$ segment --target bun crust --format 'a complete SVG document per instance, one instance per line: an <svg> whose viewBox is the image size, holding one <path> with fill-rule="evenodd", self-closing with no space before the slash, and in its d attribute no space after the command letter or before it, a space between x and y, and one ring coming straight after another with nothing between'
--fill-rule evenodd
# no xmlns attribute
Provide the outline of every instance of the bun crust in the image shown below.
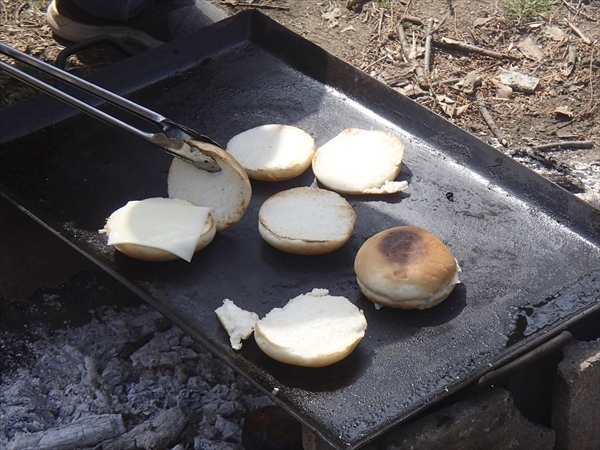
<svg viewBox="0 0 600 450"><path fill-rule="evenodd" d="M273 359L288 364L309 367L323 367L337 362L347 357L364 337L367 325L363 312L347 299L340 296L330 296L327 289L313 289L313 291L290 300L283 308L274 308L262 319L255 323L254 337L261 350Z"/></svg>
<svg viewBox="0 0 600 450"><path fill-rule="evenodd" d="M244 214L251 200L252 188L248 177L245 171L235 158L217 146L198 141L186 140L188 144L199 149L204 153L214 158L221 168L220 172L211 173L197 168L190 164L178 158L173 159L168 176L168 194L170 198L176 198L189 201L197 205L211 208L211 214L215 221L217 231L220 231L238 222Z"/></svg>
<svg viewBox="0 0 600 450"><path fill-rule="evenodd" d="M322 189L306 187L298 187L280 192L268 198L261 206L259 213L258 229L261 236L268 244L280 250L294 254L311 255L323 254L334 251L344 245L352 235L356 218L356 213L350 204L337 193Z"/></svg>
<svg viewBox="0 0 600 450"><path fill-rule="evenodd" d="M443 242L433 234L420 228L411 226L401 226L382 231L368 239L359 250L355 259L354 268L360 289L369 300L379 305L405 309L425 309L433 307L445 300L459 282L458 277L460 269L453 255Z"/></svg>

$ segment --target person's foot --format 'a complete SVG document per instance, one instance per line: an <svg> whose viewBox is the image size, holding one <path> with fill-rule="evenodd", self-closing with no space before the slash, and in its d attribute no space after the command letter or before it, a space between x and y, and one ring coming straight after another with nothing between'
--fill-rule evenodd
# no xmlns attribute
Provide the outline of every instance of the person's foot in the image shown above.
<svg viewBox="0 0 600 450"><path fill-rule="evenodd" d="M124 40L133 41L148 47L154 47L172 39L188 34L226 17L225 13L205 0L151 0L150 5L141 12L127 21L107 20L91 15L76 5L74 0L53 0L50 4L46 14L47 20L54 33L61 38L74 42L82 41L100 35L109 35Z"/></svg>

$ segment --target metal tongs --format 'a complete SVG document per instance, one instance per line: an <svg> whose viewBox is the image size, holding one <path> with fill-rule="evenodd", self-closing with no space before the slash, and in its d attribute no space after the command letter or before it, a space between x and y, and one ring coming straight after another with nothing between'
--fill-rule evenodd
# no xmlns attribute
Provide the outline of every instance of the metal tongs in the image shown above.
<svg viewBox="0 0 600 450"><path fill-rule="evenodd" d="M15 78L99 120L129 133L134 136L150 143L162 150L195 166L200 169L210 172L217 172L221 170L214 158L204 154L197 148L188 144L184 140L195 140L220 146L206 136L202 135L155 112L84 80L4 44L0 42L0 53L33 67L43 73L64 81L68 84L118 107L157 126L162 131L157 133L151 133L143 131L106 113L87 103L62 91L51 85L0 60L0 68Z"/></svg>

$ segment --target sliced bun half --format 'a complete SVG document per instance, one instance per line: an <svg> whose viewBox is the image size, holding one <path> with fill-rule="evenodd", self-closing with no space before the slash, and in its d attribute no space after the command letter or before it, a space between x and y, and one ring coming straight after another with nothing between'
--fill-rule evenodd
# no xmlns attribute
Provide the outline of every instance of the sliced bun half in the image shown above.
<svg viewBox="0 0 600 450"><path fill-rule="evenodd" d="M425 309L433 307L447 298L459 282L458 275L461 271L454 256L442 241L433 234L418 227L401 226L382 231L369 238L361 247L356 255L354 267L360 289L367 298L378 305L407 309Z"/></svg>
<svg viewBox="0 0 600 450"><path fill-rule="evenodd" d="M323 367L337 362L347 357L364 337L367 325L363 312L347 299L340 296L330 296L327 289L313 289L313 291L290 300L283 308L275 308L255 324L254 337L259 347L269 356L278 361L289 364L308 367Z"/></svg>
<svg viewBox="0 0 600 450"><path fill-rule="evenodd" d="M281 181L290 179L300 175L310 167L315 148L314 139L306 132L296 127L282 124L267 124L247 130L233 137L227 144L227 150L244 168L251 179L266 181Z"/></svg>
<svg viewBox="0 0 600 450"><path fill-rule="evenodd" d="M352 234L356 218L356 213L350 204L337 193L322 189L306 187L299 187L279 192L265 200L259 210L259 233L265 241L277 249L294 254L310 255L323 254L336 250L346 243Z"/></svg>
<svg viewBox="0 0 600 450"><path fill-rule="evenodd" d="M129 202L111 214L100 233L108 235L108 244L113 246L122 253L134 259L155 262L163 262L175 260L180 258L189 262L193 254L204 248L214 239L216 232L216 226L208 208L202 208L184 200L164 198L150 198L139 201Z"/></svg>
<svg viewBox="0 0 600 450"><path fill-rule="evenodd" d="M185 141L191 145L199 149L205 154L214 158L221 168L221 172L208 172L200 169L178 158L174 158L168 174L168 197L187 200L195 204L210 207L218 232L238 222L244 214L250 202L252 189L248 176L239 163L228 153L217 146L202 142L194 141Z"/></svg>
<svg viewBox="0 0 600 450"><path fill-rule="evenodd" d="M400 172L404 150L404 146L401 140L391 133L380 131L370 131L353 128L348 128L319 148L314 154L312 164L313 171L317 179L323 186L338 192L348 194L385 194L394 193L405 190L408 186L407 181L394 181Z"/></svg>

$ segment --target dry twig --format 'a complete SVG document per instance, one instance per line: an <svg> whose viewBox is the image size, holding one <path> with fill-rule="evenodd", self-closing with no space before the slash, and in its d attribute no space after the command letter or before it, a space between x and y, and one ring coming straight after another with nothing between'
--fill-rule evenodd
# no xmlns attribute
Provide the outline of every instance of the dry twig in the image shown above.
<svg viewBox="0 0 600 450"><path fill-rule="evenodd" d="M443 37L439 39L433 39L433 43L439 46L446 48L463 50L469 52L491 57L497 59L503 59L518 60L522 59L518 56L508 55L485 49L469 44L455 40L450 38Z"/></svg>
<svg viewBox="0 0 600 450"><path fill-rule="evenodd" d="M427 22L426 35L425 48L424 65L424 69L425 75L429 82L431 70L431 52L432 30L434 21L431 17Z"/></svg>
<svg viewBox="0 0 600 450"><path fill-rule="evenodd" d="M565 0L562 0L562 2L565 6L566 7L577 16L578 15L583 17L588 20L595 22L599 22L599 19L593 17L588 15L581 10L581 2L579 2L579 8L574 7Z"/></svg>
<svg viewBox="0 0 600 450"><path fill-rule="evenodd" d="M550 143L537 145L530 148L536 151L548 151L552 150L579 149L589 149L594 147L594 142L590 141L559 141Z"/></svg>
<svg viewBox="0 0 600 450"><path fill-rule="evenodd" d="M577 35L582 39L582 41L588 45L592 44L591 40L584 35L582 31L571 22L567 19L565 19L565 21L568 25L575 33Z"/></svg>
<svg viewBox="0 0 600 450"><path fill-rule="evenodd" d="M493 118L485 105L485 104L482 92L478 92L476 98L477 96L477 105L480 112L486 123L492 132L503 146L507 146L508 142L503 133L498 127L495 122Z"/></svg>
<svg viewBox="0 0 600 450"><path fill-rule="evenodd" d="M236 7L244 7L268 9L277 10L289 10L290 8L285 6L265 4L255 4L239 3L238 1L230 0L222 0L222 4L229 6Z"/></svg>

